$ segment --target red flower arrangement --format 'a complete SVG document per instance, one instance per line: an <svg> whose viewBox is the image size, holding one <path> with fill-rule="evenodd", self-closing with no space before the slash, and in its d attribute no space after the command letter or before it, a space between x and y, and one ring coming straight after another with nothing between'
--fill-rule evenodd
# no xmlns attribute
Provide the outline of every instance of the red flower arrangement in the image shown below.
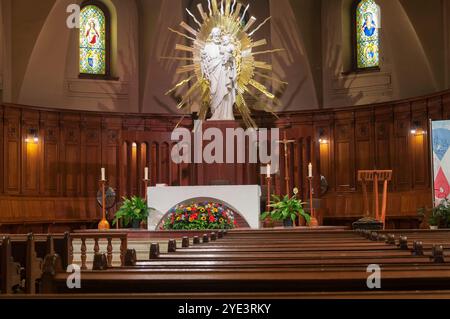
<svg viewBox="0 0 450 319"><path fill-rule="evenodd" d="M195 230L218 229L233 229L237 226L233 211L221 204L208 202L199 203L188 205L180 205L170 210L167 218L163 221L162 230Z"/></svg>

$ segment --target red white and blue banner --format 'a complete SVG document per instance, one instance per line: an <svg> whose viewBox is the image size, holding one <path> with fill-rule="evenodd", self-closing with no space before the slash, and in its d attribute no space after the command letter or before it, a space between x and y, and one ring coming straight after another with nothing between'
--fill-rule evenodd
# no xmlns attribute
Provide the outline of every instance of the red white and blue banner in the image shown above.
<svg viewBox="0 0 450 319"><path fill-rule="evenodd" d="M434 199L435 205L437 205L445 199L450 199L450 124L450 120L445 121L434 121L431 126L432 134L433 173Z"/></svg>

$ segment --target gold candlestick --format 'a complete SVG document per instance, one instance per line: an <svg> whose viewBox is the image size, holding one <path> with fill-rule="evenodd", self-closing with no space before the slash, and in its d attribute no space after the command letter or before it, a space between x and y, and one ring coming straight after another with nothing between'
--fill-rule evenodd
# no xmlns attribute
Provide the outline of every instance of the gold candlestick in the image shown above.
<svg viewBox="0 0 450 319"><path fill-rule="evenodd" d="M101 230L108 230L110 229L110 225L106 218L106 179L102 179L101 181L100 179L100 184L102 191L102 219L98 225L98 229Z"/></svg>
<svg viewBox="0 0 450 319"><path fill-rule="evenodd" d="M270 214L271 208L270 204L271 200L271 182L272 178L271 176L267 176L266 178L267 188L267 212L269 212ZM270 215L267 215L269 216L265 219L264 224L265 228L271 228L274 226Z"/></svg>
<svg viewBox="0 0 450 319"><path fill-rule="evenodd" d="M309 182L310 203L310 212L311 216L310 223L310 227L318 227L319 225L318 221L315 215L315 211L313 207L313 176L309 176L308 178Z"/></svg>
<svg viewBox="0 0 450 319"><path fill-rule="evenodd" d="M147 203L148 197L148 187L150 183L150 179L143 179L144 187L144 198Z"/></svg>

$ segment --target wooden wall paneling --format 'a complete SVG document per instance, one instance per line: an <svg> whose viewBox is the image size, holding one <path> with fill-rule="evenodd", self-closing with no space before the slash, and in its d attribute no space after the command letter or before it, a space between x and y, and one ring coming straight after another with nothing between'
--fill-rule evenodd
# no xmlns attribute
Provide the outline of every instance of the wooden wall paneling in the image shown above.
<svg viewBox="0 0 450 319"><path fill-rule="evenodd" d="M159 183L161 179L161 173L160 168L161 170L160 161L159 144L156 142L152 142L151 145L151 166L152 184L153 186Z"/></svg>
<svg viewBox="0 0 450 319"><path fill-rule="evenodd" d="M142 166L142 149L141 142L137 139L136 146L136 173L135 171L136 177L136 190L135 195L141 195L143 191L143 186L142 182L143 178L143 172L144 168Z"/></svg>
<svg viewBox="0 0 450 319"><path fill-rule="evenodd" d="M132 146L133 142L128 140L126 142L126 171L125 175L126 181L126 193L125 191L126 196L130 196L132 193L132 180L131 176L132 172L132 151L133 153Z"/></svg>
<svg viewBox="0 0 450 319"><path fill-rule="evenodd" d="M4 107L0 107L0 192L2 195L5 191L5 187L4 162L4 146L4 136L5 138L4 129ZM1 217L1 212L0 215Z"/></svg>
<svg viewBox="0 0 450 319"><path fill-rule="evenodd" d="M5 185L5 193L12 195L20 194L21 186L21 161L22 157L21 142L21 112L19 109L7 108L5 109L4 144L4 153L5 163L4 167Z"/></svg>
<svg viewBox="0 0 450 319"><path fill-rule="evenodd" d="M434 121L443 119L443 99L442 95L437 97L431 98L427 100L427 107L428 119L430 119ZM427 125L428 127L428 122Z"/></svg>
<svg viewBox="0 0 450 319"><path fill-rule="evenodd" d="M62 153L61 158L63 162L63 187L65 196L71 197L80 196L81 190L81 180L80 178L82 162L81 153L80 114L64 114L62 118L63 146L61 149Z"/></svg>
<svg viewBox="0 0 450 319"><path fill-rule="evenodd" d="M429 146L428 133L429 119L427 115L427 100L418 102L414 102L411 104L412 114L412 124L417 123L421 132L417 135L410 134L412 142L413 170L413 189L426 189L431 186L431 171L429 158L430 158L431 151Z"/></svg>
<svg viewBox="0 0 450 319"><path fill-rule="evenodd" d="M409 165L405 165L405 161L411 162L411 122L410 103L405 103L405 104L396 106L394 112L394 163L393 168L395 172L393 176L396 190L407 190L412 188L412 170Z"/></svg>
<svg viewBox="0 0 450 319"><path fill-rule="evenodd" d="M335 154L334 158L335 164L336 188L338 192L347 192L355 190L356 183L354 137L354 112L345 112L336 115L335 130Z"/></svg>
<svg viewBox="0 0 450 319"><path fill-rule="evenodd" d="M108 185L116 190L116 194L120 193L120 185L119 181L120 171L120 146L122 139L121 133L122 129L122 119L119 117L104 117L102 120L102 160L101 158L102 167L106 167L107 173Z"/></svg>
<svg viewBox="0 0 450 319"><path fill-rule="evenodd" d="M294 143L292 160L294 173L293 176L293 182L296 187L301 191L303 187L302 182L302 170L301 151L302 143L301 138L295 138L295 143Z"/></svg>
<svg viewBox="0 0 450 319"><path fill-rule="evenodd" d="M167 142L163 142L160 146L161 159L161 166L162 174L161 183L163 183L169 185L171 184L171 175L170 162L171 164L170 156L169 151L170 153L170 147L168 143Z"/></svg>
<svg viewBox="0 0 450 319"><path fill-rule="evenodd" d="M382 170L384 169L389 170L394 168L392 164L393 162L393 145L393 114L391 106L386 106L384 107L375 107L375 165L374 169L378 169ZM394 177L396 173L394 170Z"/></svg>
<svg viewBox="0 0 450 319"><path fill-rule="evenodd" d="M102 136L101 117L89 117L84 120L85 122L82 127L83 128L81 133L82 139L82 156L84 165L82 170L84 173L84 180L82 184L83 185L82 194L87 197L96 197L99 187L99 181L101 177L102 144Z"/></svg>
<svg viewBox="0 0 450 319"><path fill-rule="evenodd" d="M442 120L446 120L450 119L450 93L447 93L442 95L442 100L443 116Z"/></svg>
<svg viewBox="0 0 450 319"><path fill-rule="evenodd" d="M38 111L22 111L22 130L23 142L21 143L22 147L22 159L21 164L22 188L21 193L24 195L37 195L39 192L39 186L40 182L39 180L40 172L42 137L40 134L40 124L39 117L40 115ZM39 138L37 142L33 141L35 137Z"/></svg>
<svg viewBox="0 0 450 319"><path fill-rule="evenodd" d="M355 166L357 171L362 170L369 170L373 169L375 165L374 160L374 121L373 114L372 110L365 110L360 112L356 112L355 120L356 120L355 138L356 148L356 162Z"/></svg>
<svg viewBox="0 0 450 319"><path fill-rule="evenodd" d="M46 196L61 196L61 189L60 180L61 176L60 165L60 148L59 150L60 141L59 114L52 112L41 112L41 146L42 156L40 182L40 193Z"/></svg>
<svg viewBox="0 0 450 319"><path fill-rule="evenodd" d="M331 157L330 138L331 134L330 125L328 122L323 122L315 125L314 130L315 134L314 139L317 145L317 149L316 151L317 157L316 164L318 172L318 177L324 177L329 185L333 179L333 175L331 169ZM318 194L315 195L318 196Z"/></svg>

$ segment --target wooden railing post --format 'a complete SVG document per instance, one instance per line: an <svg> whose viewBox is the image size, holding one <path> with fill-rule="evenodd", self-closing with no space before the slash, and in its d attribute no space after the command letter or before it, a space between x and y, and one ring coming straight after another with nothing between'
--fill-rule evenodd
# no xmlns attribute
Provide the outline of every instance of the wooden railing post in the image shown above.
<svg viewBox="0 0 450 319"><path fill-rule="evenodd" d="M125 265L125 258L127 251L127 240L126 236L124 239L123 237L119 240L121 240L120 250L120 254L121 266L124 267Z"/></svg>
<svg viewBox="0 0 450 319"><path fill-rule="evenodd" d="M112 239L113 238L109 237L107 239L108 242L107 247L107 259L108 267L112 267L113 252Z"/></svg>
<svg viewBox="0 0 450 319"><path fill-rule="evenodd" d="M81 240L81 260L82 264L81 268L82 270L86 270L87 268L86 261L87 257L86 252L87 251L86 244L86 238L82 237Z"/></svg>

